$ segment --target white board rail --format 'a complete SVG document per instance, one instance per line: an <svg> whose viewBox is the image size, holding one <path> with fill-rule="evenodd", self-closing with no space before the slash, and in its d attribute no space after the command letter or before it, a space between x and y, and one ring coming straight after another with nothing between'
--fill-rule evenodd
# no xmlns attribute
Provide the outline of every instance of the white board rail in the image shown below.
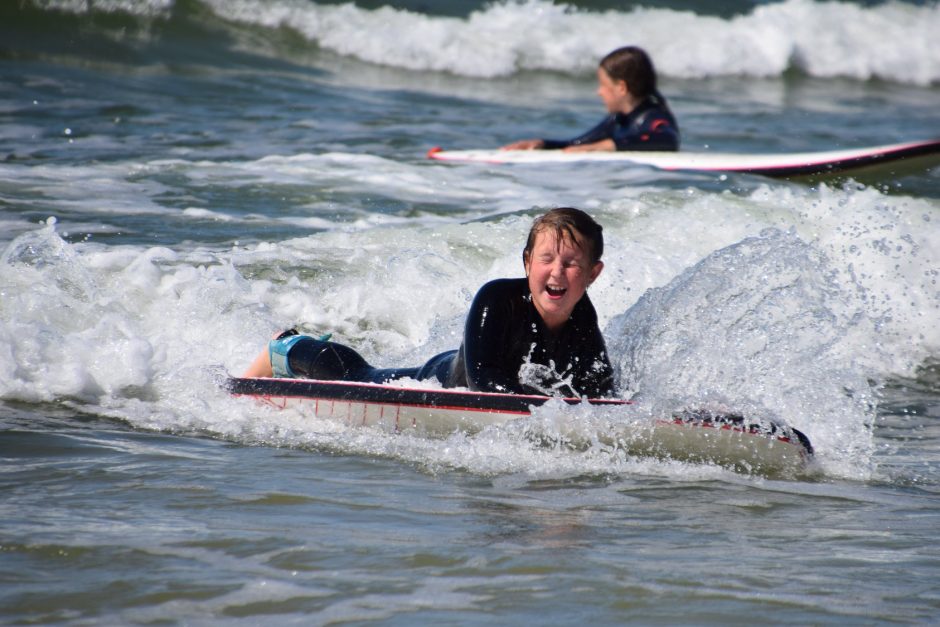
<svg viewBox="0 0 940 627"><path fill-rule="evenodd" d="M861 175L866 174L875 178L887 178L927 172L940 165L940 139L933 139L859 148L813 152L761 154L710 152L656 152L634 151L568 153L560 150L444 150L439 147L432 148L427 154L430 159L446 162L501 164L555 164L622 163L626 165L646 166L671 171L679 171L753 174L777 178L795 179Z"/></svg>
<svg viewBox="0 0 940 627"><path fill-rule="evenodd" d="M353 427L372 427L395 433L413 433L430 437L444 437L455 432L472 434L493 425L502 425L531 415L534 409L554 399L546 396L507 394L433 388L414 388L354 382L271 378L231 378L226 381L226 388L234 395L252 397L265 404L280 409L292 409ZM611 417L610 428L589 438L607 445L621 448L632 455L716 464L751 473L796 475L807 472L815 455L810 441L802 432L778 421L748 419L740 415L699 410L686 410L657 419L644 419L633 412L630 401L613 399L568 399L555 399L572 406L585 403L601 409ZM575 448L589 445L584 436L574 431L563 436L566 442Z"/></svg>

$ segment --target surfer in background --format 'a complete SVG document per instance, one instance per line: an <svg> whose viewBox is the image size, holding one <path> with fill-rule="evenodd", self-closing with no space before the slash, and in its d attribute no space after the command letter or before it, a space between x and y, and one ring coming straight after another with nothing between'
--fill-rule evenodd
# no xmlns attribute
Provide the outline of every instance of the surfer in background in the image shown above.
<svg viewBox="0 0 940 627"><path fill-rule="evenodd" d="M602 59L597 70L598 92L609 113L597 126L580 136L570 140L532 139L518 141L501 147L505 150L560 149L568 152L610 151L621 150L677 151L680 141L678 125L663 96L658 92L656 74L651 60L645 51L638 47L628 46L615 50Z"/></svg>
<svg viewBox="0 0 940 627"><path fill-rule="evenodd" d="M419 368L378 369L371 366L354 350L343 345L298 334L293 329L276 336L242 376L246 377L284 377L381 383L400 378L423 380L435 378L445 387L465 387L475 391L572 396L603 397L614 396L613 373L594 307L585 291L602 272L603 228L584 212L573 208L556 208L534 220L522 255L526 278L492 280L481 287L470 306L460 349L439 354Z"/></svg>

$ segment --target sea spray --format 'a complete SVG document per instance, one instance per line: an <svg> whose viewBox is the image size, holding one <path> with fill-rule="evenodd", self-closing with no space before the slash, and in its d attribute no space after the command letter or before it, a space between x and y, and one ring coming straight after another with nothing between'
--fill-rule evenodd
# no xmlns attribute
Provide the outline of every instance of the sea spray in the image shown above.
<svg viewBox="0 0 940 627"><path fill-rule="evenodd" d="M718 15L705 2L693 10L635 7L625 10L592 10L544 0L465 3L465 16L435 15L432 2L427 14L392 7L364 8L351 3L323 4L297 0L204 0L200 3L168 0L105 1L67 0L30 0L40 10L84 16L119 13L137 27L108 31L105 20L89 20L85 30L107 40L147 47L167 28L190 21L189 27L212 33L228 32L234 51L269 55L288 50L295 61L315 58L320 50L374 64L421 72L445 72L466 77L497 78L536 70L585 75L593 71L598 60L613 49L631 42L650 51L662 76L674 78L705 78L723 76L778 77L793 70L819 78L878 79L927 87L940 80L940 51L933 38L940 27L940 7L935 3L883 2L862 7L850 2L818 2L795 0L759 4L747 13ZM297 44L307 42L307 55Z"/></svg>
<svg viewBox="0 0 940 627"><path fill-rule="evenodd" d="M932 38L940 25L940 6L915 6L895 1L862 8L849 3L790 0L762 5L747 14L725 17L664 8L594 11L541 0L490 3L462 18L426 15L387 7L370 10L347 4L335 6L283 0L275 2L206 0L221 19L273 28L289 28L318 47L368 62L419 71L443 71L471 77L502 77L524 71L547 70L587 75L603 55L627 42L642 46L651 53L662 76L692 78L734 75L776 78L792 68L812 76L888 80L927 86L939 80L940 53Z"/></svg>
<svg viewBox="0 0 940 627"><path fill-rule="evenodd" d="M219 349L225 345L212 332L237 329L225 323L250 324L251 291L230 265L218 263L200 267L182 263L178 254L164 247L115 249L67 243L56 230L56 220L50 218L44 227L16 237L0 257L0 287L4 293L0 315L4 350L0 354L0 396L8 400L51 401L68 398L112 408L124 401L140 400L171 402L192 396L192 391L178 395L160 387L177 375L178 391L205 377L194 372L218 361ZM195 325L193 320L214 320L214 326Z"/></svg>
<svg viewBox="0 0 940 627"><path fill-rule="evenodd" d="M138 428L205 433L241 442L390 456L431 468L462 468L487 474L519 471L540 474L595 472L657 472L665 466L648 466L600 443L581 451L558 446L544 452L531 437L509 429L422 443L412 438L328 425L328 421L281 416L243 400L229 398L209 373L218 365L237 375L281 324L307 323L313 331L333 331L379 366L416 365L437 351L457 348L463 316L475 290L489 278L522 274L518 248L537 208L506 214L435 216L331 225L329 230L280 241L213 249L200 243L174 250L160 246L105 245L92 239L69 243L48 223L12 243L1 273L7 290L35 301L4 300L4 330L17 353L1 355L5 400L73 402L76 410L124 420ZM874 189L766 185L748 193L714 195L690 190L632 190L612 201L599 194L594 209L608 236L607 268L592 292L615 363L636 358L638 378L639 402L629 414L532 418L549 437L559 419L590 442L626 420L648 420L684 405L714 403L754 416L781 418L809 434L828 475L866 477L873 457L865 440L872 419L869 377L877 381L931 347L903 341L910 330L930 342L937 332L922 322L938 305L931 270L936 255L929 200L886 195ZM647 308L646 326L674 333L624 344L608 320L637 315ZM46 340L43 317L68 315ZM709 307L737 311L741 320L736 326ZM686 353L676 347L682 333L699 343ZM24 355L36 355L45 368L20 362ZM733 359L738 348L750 358L742 364ZM647 286L654 291L631 309ZM800 324L795 335L787 331L791 320ZM87 356L104 355L98 366ZM70 312L59 306L74 299Z"/></svg>
<svg viewBox="0 0 940 627"><path fill-rule="evenodd" d="M808 434L822 460L864 469L871 455L871 425L874 416L873 393L863 373L837 349L855 327L872 325L857 301L854 286L840 286L824 255L792 233L771 229L714 252L662 287L648 290L632 308L611 320L605 332L623 391L640 397L656 412L668 412L680 407L715 404L748 416L779 417Z"/></svg>
<svg viewBox="0 0 940 627"><path fill-rule="evenodd" d="M52 400L60 396L95 397L124 387L144 384L151 374L147 364L150 351L146 344L135 340L128 331L127 317L109 310L110 299L73 247L62 239L55 231L56 220L51 217L43 228L23 234L10 243L0 258L0 285L4 294L0 316L4 323L0 328L5 349L0 359L0 393L3 397L29 401ZM95 340L111 336L111 342L101 343Z"/></svg>

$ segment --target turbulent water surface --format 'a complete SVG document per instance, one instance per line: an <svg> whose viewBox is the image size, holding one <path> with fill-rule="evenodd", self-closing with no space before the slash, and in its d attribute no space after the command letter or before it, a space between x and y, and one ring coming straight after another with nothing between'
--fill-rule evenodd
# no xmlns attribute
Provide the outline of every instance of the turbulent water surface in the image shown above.
<svg viewBox="0 0 940 627"><path fill-rule="evenodd" d="M928 624L940 618L940 198L940 170L872 181L789 182L750 176L669 172L612 164L532 166L445 164L425 159L430 147L489 148L524 137L577 135L604 115L593 78L597 59L620 44L639 44L651 52L688 149L753 153L830 150L940 136L940 7L936 2L690 1L316 3L303 0L23 0L0 5L0 619L6 624L415 623ZM532 218L551 206L586 208L605 228L607 268L590 290L624 394L637 400L629 415L551 406L516 424L437 439L359 429L230 397L219 378L242 371L273 332L291 325L353 345L378 366L412 365L459 344L464 314L477 287L491 278L521 275L520 251ZM813 474L783 478L667 459L637 458L603 444L605 430L692 403L787 421L811 437L817 452ZM553 436L577 430L589 445L570 449Z"/></svg>

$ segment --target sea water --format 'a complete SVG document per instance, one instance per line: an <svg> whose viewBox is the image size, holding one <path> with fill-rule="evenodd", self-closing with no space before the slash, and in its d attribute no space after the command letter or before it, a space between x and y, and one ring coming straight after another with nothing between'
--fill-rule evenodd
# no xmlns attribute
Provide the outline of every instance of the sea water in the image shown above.
<svg viewBox="0 0 940 627"><path fill-rule="evenodd" d="M878 181L791 182L737 175L674 173L610 164L529 167L437 163L424 158L430 147L487 148L525 137L572 137L604 115L592 78L598 58L619 45L640 44L650 52L682 131L684 150L762 152L829 150L937 137L940 129L940 9L936 2L501 2L314 3L301 0L29 0L0 6L0 615L10 624L306 624L367 623L830 624L933 623L940 614L940 171ZM436 352L458 347L467 305L483 281L522 275L520 250L532 218L551 206L585 208L605 227L605 271L590 289L624 395L637 400L632 416L551 406L519 424L438 439L352 428L310 415L277 411L224 393L219 378L242 372L272 334L291 325L352 345L377 366L417 365ZM688 404L716 405L785 421L807 433L817 448L815 473L808 477L767 477L709 465L633 457L600 443L605 428ZM595 444L576 449L529 436L562 423Z"/></svg>

